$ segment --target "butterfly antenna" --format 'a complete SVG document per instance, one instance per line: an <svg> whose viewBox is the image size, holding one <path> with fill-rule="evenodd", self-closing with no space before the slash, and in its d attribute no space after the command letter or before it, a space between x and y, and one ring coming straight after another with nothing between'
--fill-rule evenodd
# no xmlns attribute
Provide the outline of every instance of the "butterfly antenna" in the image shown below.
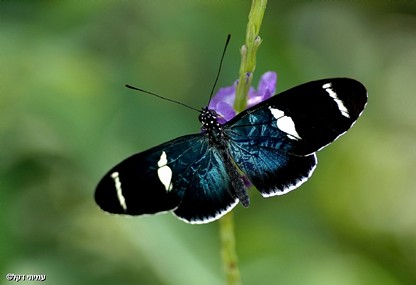
<svg viewBox="0 0 416 285"><path fill-rule="evenodd" d="M213 95L214 90L216 86L217 82L218 81L222 66L223 61L227 47L229 43L231 36L231 34L228 34L224 48L222 54L218 70L215 81L214 82L210 95L208 103L210 102Z"/></svg>
<svg viewBox="0 0 416 285"><path fill-rule="evenodd" d="M152 95L161 99L168 101L184 106L188 108L196 111L200 113L200 110L199 110L181 102L173 100L173 99L166 98L157 94L141 89L127 84L125 86L128 88L135 90L140 91L147 94Z"/></svg>

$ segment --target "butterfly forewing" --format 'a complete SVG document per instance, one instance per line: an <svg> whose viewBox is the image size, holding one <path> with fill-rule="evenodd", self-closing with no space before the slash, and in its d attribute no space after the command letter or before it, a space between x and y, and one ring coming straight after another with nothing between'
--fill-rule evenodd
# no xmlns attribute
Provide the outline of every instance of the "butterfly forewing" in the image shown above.
<svg viewBox="0 0 416 285"><path fill-rule="evenodd" d="M186 172L194 161L200 159L205 153L199 148L195 148L203 138L201 134L181 137L132 156L126 159L117 165L106 174L98 184L95 194L95 199L98 205L104 210L112 213L133 215L150 214L176 209L179 205L185 192L186 184L182 173Z"/></svg>
<svg viewBox="0 0 416 285"><path fill-rule="evenodd" d="M364 86L359 82L355 80L346 78L334 78L314 81L300 85L277 95L269 99L266 107L270 109L277 118L277 125L288 131L288 135L293 134L297 134L294 136L288 136L297 142L294 150L295 154L309 154L317 151L330 143L349 129L355 122L363 111L367 101L367 92Z"/></svg>

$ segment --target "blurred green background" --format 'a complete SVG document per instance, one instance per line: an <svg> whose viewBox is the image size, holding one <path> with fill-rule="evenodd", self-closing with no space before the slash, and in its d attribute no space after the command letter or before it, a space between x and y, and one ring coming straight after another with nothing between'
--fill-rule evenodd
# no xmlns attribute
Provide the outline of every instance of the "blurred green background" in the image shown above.
<svg viewBox="0 0 416 285"><path fill-rule="evenodd" d="M232 38L218 86L229 86L238 76L240 47L244 40L250 1L101 1L1 1L0 6L0 130L1 134L0 249L0 284L10 284L5 277L6 273L48 275L45 284L89 284L209 285L224 284L219 248L218 223L199 226L186 224L167 214L143 218L126 218L105 214L94 204L93 195L96 184L107 170L125 157L181 135L199 132L199 123L195 112L125 88L124 84L128 83L199 108L206 105L215 76L226 35L231 32ZM263 40L258 56L254 85L264 71L278 71L278 92L314 79L342 76L352 77L364 83L369 90L369 106L350 132L318 155L319 165L310 181L286 196L264 199L255 191L250 192L252 203L248 209L235 207L237 248L244 284L349 284L416 284L416 93L416 5L409 1L365 1L357 5L351 1L269 1L261 32Z"/></svg>

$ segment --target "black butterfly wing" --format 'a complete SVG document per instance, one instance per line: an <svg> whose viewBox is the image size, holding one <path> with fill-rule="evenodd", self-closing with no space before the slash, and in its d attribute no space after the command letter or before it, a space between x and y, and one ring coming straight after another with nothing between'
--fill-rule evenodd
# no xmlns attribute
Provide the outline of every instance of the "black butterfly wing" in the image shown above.
<svg viewBox="0 0 416 285"><path fill-rule="evenodd" d="M229 151L238 166L264 197L283 194L298 187L309 178L315 168L317 161L314 153L334 140L350 128L362 112L367 102L367 92L363 85L356 80L342 78L313 81L293 88L275 96L239 114L224 126L229 138Z"/></svg>
<svg viewBox="0 0 416 285"><path fill-rule="evenodd" d="M111 213L134 215L151 214L163 211L173 210L178 207L185 191L177 175L179 173L185 172L189 166L188 163L192 163L196 157L204 155L193 148L192 143L196 143L200 141L200 135L188 135L171 141L152 148L148 150L134 155L126 159L111 169L101 180L96 188L95 197L96 202L102 209ZM175 176L172 170L175 169Z"/></svg>
<svg viewBox="0 0 416 285"><path fill-rule="evenodd" d="M229 138L229 150L234 160L238 166L247 176L252 183L261 193L265 197L284 194L298 187L310 177L317 163L315 154L305 155L297 155L293 153L295 146L293 141L287 137L286 133L282 132L276 125L276 121L268 108L260 109L252 113L249 112L227 130Z"/></svg>
<svg viewBox="0 0 416 285"><path fill-rule="evenodd" d="M184 221L192 223L207 223L215 220L226 214L238 203L238 199L235 195L235 191L232 185L230 176L226 169L222 156L216 147L211 147L207 144L203 145L206 150L204 155L190 167L189 174L183 175L191 179L184 180L186 189L180 205L173 213Z"/></svg>
<svg viewBox="0 0 416 285"><path fill-rule="evenodd" d="M174 211L177 216L183 220L193 223L203 223L215 219L224 214L237 204L237 200L232 193L230 179L222 164L217 150L209 146L207 137L202 134L195 134L181 137L132 156L118 164L103 177L96 188L95 199L98 205L104 210L111 213L131 215L153 214L168 211Z"/></svg>
<svg viewBox="0 0 416 285"><path fill-rule="evenodd" d="M293 129L286 125L291 121L300 139L296 141L294 153L303 155L310 154L317 151L330 143L343 134L354 124L365 108L367 101L367 92L364 86L359 82L355 80L347 78L335 78L314 81L300 85L279 94L271 98L268 103L258 108L269 108L274 111L275 116L283 114L284 116L279 118L277 123L287 127L290 133Z"/></svg>

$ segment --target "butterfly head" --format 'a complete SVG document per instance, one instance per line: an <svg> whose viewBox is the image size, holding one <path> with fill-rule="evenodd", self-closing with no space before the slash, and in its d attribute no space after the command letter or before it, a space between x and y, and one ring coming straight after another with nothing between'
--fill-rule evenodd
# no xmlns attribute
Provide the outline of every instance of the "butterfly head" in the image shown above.
<svg viewBox="0 0 416 285"><path fill-rule="evenodd" d="M218 115L216 111L208 109L208 107L203 107L199 116L199 120L202 124L201 129L203 133L207 133L210 137L210 138L214 138L219 136L223 133L222 130L222 124L219 123L218 119Z"/></svg>

